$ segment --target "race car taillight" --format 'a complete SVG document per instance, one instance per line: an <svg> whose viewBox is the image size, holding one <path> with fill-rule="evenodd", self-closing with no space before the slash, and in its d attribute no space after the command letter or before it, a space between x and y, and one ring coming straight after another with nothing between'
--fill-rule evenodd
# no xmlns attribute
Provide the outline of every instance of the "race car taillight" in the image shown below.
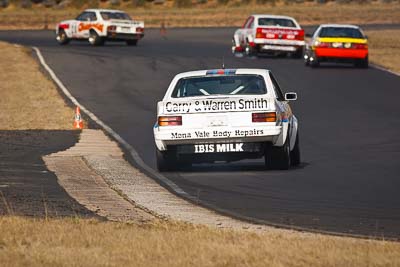
<svg viewBox="0 0 400 267"><path fill-rule="evenodd" d="M304 30L302 29L296 32L299 34L295 35L295 39L298 40L304 40L305 34L304 35Z"/></svg>
<svg viewBox="0 0 400 267"><path fill-rule="evenodd" d="M110 32L115 32L116 30L116 26L112 25L111 25L107 27L107 31Z"/></svg>
<svg viewBox="0 0 400 267"><path fill-rule="evenodd" d="M158 119L158 125L161 126L177 126L182 125L182 117L180 116L159 116Z"/></svg>
<svg viewBox="0 0 400 267"><path fill-rule="evenodd" d="M256 38L266 38L266 34L263 32L263 28L257 28L256 31Z"/></svg>
<svg viewBox="0 0 400 267"><path fill-rule="evenodd" d="M252 113L252 122L276 122L276 113L274 112L266 112L262 113Z"/></svg>
<svg viewBox="0 0 400 267"><path fill-rule="evenodd" d="M137 30L136 31L140 33L144 32L144 28L140 27L139 27L135 29Z"/></svg>
<svg viewBox="0 0 400 267"><path fill-rule="evenodd" d="M354 49L367 49L368 47L368 45L366 44L362 44L354 43L353 46Z"/></svg>
<svg viewBox="0 0 400 267"><path fill-rule="evenodd" d="M318 42L318 44L316 46L319 48L329 48L330 47L330 43L326 42Z"/></svg>
<svg viewBox="0 0 400 267"><path fill-rule="evenodd" d="M65 23L63 24L59 24L59 28L64 29L69 29L69 24Z"/></svg>

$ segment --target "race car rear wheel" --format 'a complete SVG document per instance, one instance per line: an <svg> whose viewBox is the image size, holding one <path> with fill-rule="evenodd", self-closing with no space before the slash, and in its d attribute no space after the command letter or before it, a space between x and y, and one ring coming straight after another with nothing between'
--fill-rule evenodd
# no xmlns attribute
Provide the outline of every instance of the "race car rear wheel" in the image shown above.
<svg viewBox="0 0 400 267"><path fill-rule="evenodd" d="M298 131L297 131L295 144L293 149L290 153L290 158L291 164L292 166L296 166L300 164L301 159L300 154L299 136L299 135Z"/></svg>
<svg viewBox="0 0 400 267"><path fill-rule="evenodd" d="M320 63L318 58L316 57L318 56L312 55L309 60L309 63L312 68L314 68L319 67ZM310 59L312 58L313 60Z"/></svg>
<svg viewBox="0 0 400 267"><path fill-rule="evenodd" d="M249 46L251 45L247 43L245 49L245 53L246 55L251 57L253 56L257 56L257 51L255 47Z"/></svg>
<svg viewBox="0 0 400 267"><path fill-rule="evenodd" d="M65 32L64 29L60 29L57 35L57 40L60 45L65 45L69 43L69 41L70 41Z"/></svg>
<svg viewBox="0 0 400 267"><path fill-rule="evenodd" d="M96 46L100 46L104 44L104 38L100 37L97 33L96 31L92 30L90 30L89 38L88 40L91 45Z"/></svg>
<svg viewBox="0 0 400 267"><path fill-rule="evenodd" d="M291 165L290 147L289 144L289 137L288 137L283 146L279 147L275 146L269 146L264 157L265 160L265 164L268 169L273 169L288 170Z"/></svg>
<svg viewBox="0 0 400 267"><path fill-rule="evenodd" d="M128 46L136 46L138 41L139 40L127 40L126 43Z"/></svg>
<svg viewBox="0 0 400 267"><path fill-rule="evenodd" d="M369 63L368 56L367 57L363 59L359 59L355 61L355 66L359 68L368 68Z"/></svg>
<svg viewBox="0 0 400 267"><path fill-rule="evenodd" d="M172 171L178 168L178 162L177 162L175 153L172 152L174 151L159 151L157 148L156 151L156 156L157 164L157 168L160 172L167 171Z"/></svg>

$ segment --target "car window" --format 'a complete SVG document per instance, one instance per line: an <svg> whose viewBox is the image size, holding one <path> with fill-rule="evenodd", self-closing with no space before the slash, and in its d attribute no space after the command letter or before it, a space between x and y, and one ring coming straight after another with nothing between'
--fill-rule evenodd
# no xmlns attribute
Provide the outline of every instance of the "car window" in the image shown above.
<svg viewBox="0 0 400 267"><path fill-rule="evenodd" d="M244 23L242 28L246 28L249 22L253 17L249 17L245 22L246 23Z"/></svg>
<svg viewBox="0 0 400 267"><path fill-rule="evenodd" d="M283 94L278 83L272 74L271 72L270 75L270 76L274 89L275 92L278 100L281 101L283 101L285 99Z"/></svg>
<svg viewBox="0 0 400 267"><path fill-rule="evenodd" d="M270 18L266 17L268 18L259 18L258 21L258 25L263 26L272 26L289 27L296 27L296 25L293 21L293 20L288 19L276 18Z"/></svg>
<svg viewBox="0 0 400 267"><path fill-rule="evenodd" d="M251 28L253 26L254 18L253 16L252 16L248 18L243 27L244 28Z"/></svg>
<svg viewBox="0 0 400 267"><path fill-rule="evenodd" d="M76 19L76 20L81 21L95 21L97 20L96 13L94 12L84 12L80 14Z"/></svg>
<svg viewBox="0 0 400 267"><path fill-rule="evenodd" d="M250 28L248 29L253 28L254 22L254 17L251 17L249 22L247 26L247 28Z"/></svg>
<svg viewBox="0 0 400 267"><path fill-rule="evenodd" d="M103 20L117 19L120 20L131 20L130 16L127 14L123 12L100 12L101 17L102 15Z"/></svg>
<svg viewBox="0 0 400 267"><path fill-rule="evenodd" d="M224 95L256 95L265 94L267 91L263 76L257 75L222 75L218 76L206 76L182 78L177 83L171 96L174 98L190 97L197 96Z"/></svg>
<svg viewBox="0 0 400 267"><path fill-rule="evenodd" d="M364 37L360 30L355 28L343 27L324 27L320 30L319 37L336 37L355 38L364 38Z"/></svg>

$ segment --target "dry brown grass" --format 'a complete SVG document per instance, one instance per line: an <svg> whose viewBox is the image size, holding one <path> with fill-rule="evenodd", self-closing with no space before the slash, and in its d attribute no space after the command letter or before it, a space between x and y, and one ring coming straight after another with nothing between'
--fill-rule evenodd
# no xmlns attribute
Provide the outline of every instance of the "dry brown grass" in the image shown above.
<svg viewBox="0 0 400 267"><path fill-rule="evenodd" d="M400 266L400 244L394 242L362 240L289 232L281 235L275 232L259 234L215 229L178 223L159 223L142 225L106 222L77 219L43 220L12 217L2 217L0 221L0 261L3 266L200 266L204 267L209 266L320 266L326 267L333 266Z"/></svg>
<svg viewBox="0 0 400 267"><path fill-rule="evenodd" d="M371 62L379 65L389 69L398 73L400 73L400 30L380 30L378 31L367 31L366 33L369 38L369 55Z"/></svg>
<svg viewBox="0 0 400 267"><path fill-rule="evenodd" d="M201 27L208 26L212 27L221 26L241 26L248 15L255 13L263 13L287 15L295 17L301 24L305 25L325 23L350 23L361 24L384 23L400 23L400 5L397 3L382 3L378 2L359 4L347 4L329 3L324 5L312 3L286 5L282 3L275 5L258 5L253 3L239 6L234 4L227 6L223 6L212 4L190 8L180 8L160 6L156 6L144 8L133 8L130 6L123 6L120 8L125 10L137 19L144 20L146 27L160 27L162 21L164 21L168 27ZM76 17L82 11L77 9L54 10L41 7L32 8L27 10L10 7L0 12L0 29L40 29L44 27L44 23L47 17L48 27L53 29L56 23L62 20Z"/></svg>
<svg viewBox="0 0 400 267"><path fill-rule="evenodd" d="M8 44L0 42L0 82L0 105L1 109L0 116L0 130L15 130L38 129L72 129L74 111L68 107L58 93L53 82L48 79L39 71L39 67L36 61L30 56L31 50L20 46Z"/></svg>

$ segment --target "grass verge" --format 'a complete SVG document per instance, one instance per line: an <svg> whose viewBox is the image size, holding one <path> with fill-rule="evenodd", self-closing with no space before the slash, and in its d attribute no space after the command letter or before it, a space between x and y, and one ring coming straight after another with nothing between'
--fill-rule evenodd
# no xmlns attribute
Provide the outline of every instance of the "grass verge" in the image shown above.
<svg viewBox="0 0 400 267"><path fill-rule="evenodd" d="M34 129L57 130L72 129L74 111L69 107L65 103L56 90L53 82L48 79L39 71L39 67L35 60L30 56L31 50L17 45L11 45L0 41L0 49L1 53L0 58L0 105L1 109L0 116L0 130L25 130Z"/></svg>
<svg viewBox="0 0 400 267"><path fill-rule="evenodd" d="M370 61L378 65L382 66L395 72L400 74L400 30L380 30L378 31L367 31L366 33L369 39L369 55Z"/></svg>
<svg viewBox="0 0 400 267"><path fill-rule="evenodd" d="M6 266L203 266L316 266L349 266L400 266L400 244L392 242L364 240L288 232L283 234L267 233L259 234L226 230L219 230L179 223L129 224L76 219L63 219L43 220L12 217L1 217L0 222L0 262Z"/></svg>
<svg viewBox="0 0 400 267"><path fill-rule="evenodd" d="M386 23L400 23L400 5L397 3L387 3L375 2L359 4L341 4L333 2L322 4L311 3L286 5L279 2L275 5L266 4L262 5L258 5L254 3L246 5L234 5L224 6L218 5L212 6L208 5L189 8L161 7L134 8L128 5L120 7L132 15L133 18L145 21L146 27L159 27L163 21L167 27L202 27L241 26L249 15L255 13L261 13L293 16L303 25L312 25L324 23L348 23L363 24ZM0 29L43 29L46 25L51 29L55 28L56 23L62 20L75 18L82 10L70 8L60 10L58 9L47 9L43 7L36 7L29 9L25 9L10 7L0 12Z"/></svg>

